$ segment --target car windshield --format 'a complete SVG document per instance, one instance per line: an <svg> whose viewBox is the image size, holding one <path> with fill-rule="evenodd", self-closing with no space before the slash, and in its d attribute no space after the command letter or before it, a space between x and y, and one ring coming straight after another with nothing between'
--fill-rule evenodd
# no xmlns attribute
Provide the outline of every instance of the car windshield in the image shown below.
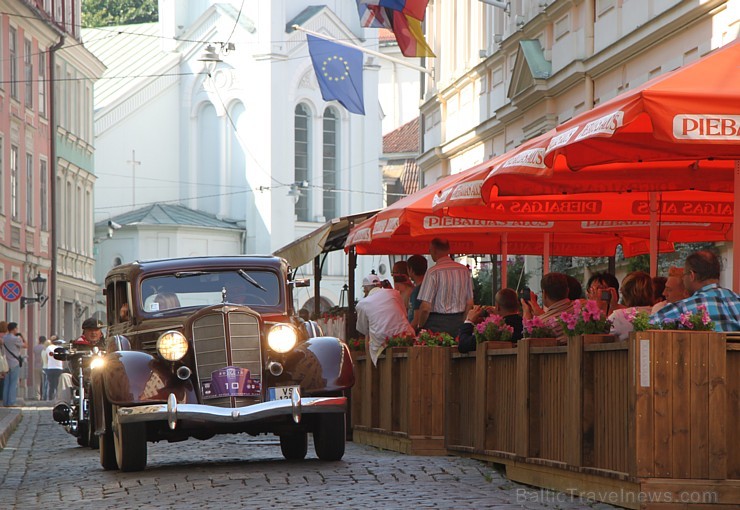
<svg viewBox="0 0 740 510"><path fill-rule="evenodd" d="M143 312L152 313L181 308L207 306L224 302L259 307L280 305L281 295L278 275L272 272L263 270L246 270L238 269L229 271L208 271L192 270L177 272L169 275L149 277L142 281L140 290L143 304Z"/></svg>

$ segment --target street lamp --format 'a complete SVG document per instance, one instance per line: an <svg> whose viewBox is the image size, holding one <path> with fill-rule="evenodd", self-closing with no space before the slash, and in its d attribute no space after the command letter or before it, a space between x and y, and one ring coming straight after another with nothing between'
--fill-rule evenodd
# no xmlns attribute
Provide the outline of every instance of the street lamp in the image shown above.
<svg viewBox="0 0 740 510"><path fill-rule="evenodd" d="M45 287L47 280L38 273L37 275L31 282L33 293L37 296L34 298L21 297L21 309L23 309L27 303L39 303L39 307L43 307L48 300L48 296L44 296Z"/></svg>
<svg viewBox="0 0 740 510"><path fill-rule="evenodd" d="M208 44L205 50L201 54L197 60L203 63L209 76L214 72L216 67L222 60L219 56L214 45Z"/></svg>

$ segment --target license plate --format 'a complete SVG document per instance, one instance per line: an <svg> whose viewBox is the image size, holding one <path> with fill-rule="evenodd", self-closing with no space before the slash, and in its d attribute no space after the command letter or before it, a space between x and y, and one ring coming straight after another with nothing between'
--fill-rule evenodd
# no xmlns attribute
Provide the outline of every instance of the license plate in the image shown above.
<svg viewBox="0 0 740 510"><path fill-rule="evenodd" d="M291 399L294 391L300 390L300 386L284 386L282 387L270 387L268 390L268 394L269 400L276 400Z"/></svg>

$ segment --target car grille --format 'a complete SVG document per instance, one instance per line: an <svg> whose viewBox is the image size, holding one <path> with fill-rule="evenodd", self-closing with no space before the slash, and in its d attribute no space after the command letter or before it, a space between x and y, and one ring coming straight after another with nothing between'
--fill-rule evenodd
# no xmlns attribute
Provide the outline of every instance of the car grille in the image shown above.
<svg viewBox="0 0 740 510"><path fill-rule="evenodd" d="M228 366L232 366L249 369L252 378L261 380L261 358L259 321L257 316L239 312L226 313L215 313L201 317L193 323L193 345L196 363L196 374L198 381L210 379L212 372ZM203 403L223 407L239 407L260 401L259 397L226 397L207 399Z"/></svg>

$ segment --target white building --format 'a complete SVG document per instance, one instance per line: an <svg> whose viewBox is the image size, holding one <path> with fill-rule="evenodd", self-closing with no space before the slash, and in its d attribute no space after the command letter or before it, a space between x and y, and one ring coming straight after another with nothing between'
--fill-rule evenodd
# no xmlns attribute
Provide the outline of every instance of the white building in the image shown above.
<svg viewBox="0 0 740 510"><path fill-rule="evenodd" d="M355 0L329 0L318 6L304 0L192 1L160 0L160 23L87 30L83 36L89 48L107 65L108 71L95 87L96 220L101 223L122 213L157 203L179 204L227 220L243 220L247 231L241 253L269 253L314 229L332 217L380 208L382 191L378 159L381 149L381 115L378 103L378 66L366 58L363 75L366 116L350 114L337 102L323 102L308 52L305 33L291 29L294 23L336 38L377 49L377 40L365 35L376 32L361 28ZM326 262L321 294L334 304L338 303L342 286L346 281L346 261L343 253L334 253ZM104 250L113 240L99 243L98 274L105 274L119 256ZM163 241L166 250L149 250L146 255L156 257L190 255ZM220 61L209 65L201 59L209 44ZM144 253L116 246L115 252L141 258ZM309 289L296 299L298 308L313 295ZM301 269L298 276L311 276L310 266ZM360 277L371 269L362 265L356 271Z"/></svg>
<svg viewBox="0 0 740 510"><path fill-rule="evenodd" d="M508 150L605 101L658 75L680 67L737 38L740 32L740 0L519 0L500 3L504 9L473 0L430 1L427 11L427 39L438 57L429 61L435 76L424 85L425 95L421 108L422 154L418 161L424 185L434 182L440 177L462 171ZM727 267L725 285L730 286L731 271Z"/></svg>

